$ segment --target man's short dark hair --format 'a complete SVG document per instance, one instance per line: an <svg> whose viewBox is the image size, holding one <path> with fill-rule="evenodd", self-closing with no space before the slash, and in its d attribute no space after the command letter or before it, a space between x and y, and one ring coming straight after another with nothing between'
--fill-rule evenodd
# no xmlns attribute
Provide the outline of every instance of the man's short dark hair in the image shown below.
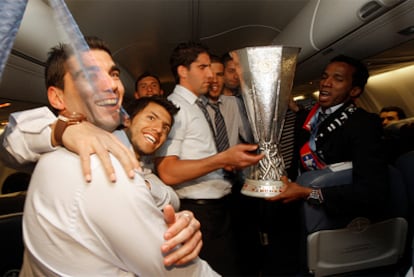
<svg viewBox="0 0 414 277"><path fill-rule="evenodd" d="M147 77L152 77L156 79L160 87L161 87L161 83L159 77L157 75L150 73L152 72L146 71L139 76L137 78L135 82L135 89L137 92L138 88L138 83L143 79Z"/></svg>
<svg viewBox="0 0 414 277"><path fill-rule="evenodd" d="M352 85L355 87L360 87L361 89L361 95L364 90L366 84L369 77L369 73L367 67L360 61L348 56L342 55L338 55L331 60L330 63L337 62L343 62L348 64L355 68L355 70L352 77Z"/></svg>
<svg viewBox="0 0 414 277"><path fill-rule="evenodd" d="M386 106L388 107L383 107L380 112L380 113L385 112L396 112L398 116L399 120L407 118L406 117L406 115L403 109L399 107L395 106Z"/></svg>
<svg viewBox="0 0 414 277"><path fill-rule="evenodd" d="M170 114L171 118L171 125L175 124L174 123L174 118L175 114L179 111L179 107L175 106L175 104L166 98L158 95L153 95L155 96L146 97L142 97L138 99L135 99L129 103L126 109L131 119L132 120L136 115L147 107L149 103L154 103L159 105L166 109L169 114Z"/></svg>
<svg viewBox="0 0 414 277"><path fill-rule="evenodd" d="M208 53L208 48L204 45L200 43L191 41L190 42L182 43L178 44L176 48L173 51L170 57L170 67L175 79L176 84L180 83L179 82L178 70L177 70L179 66L184 66L189 69L191 64L196 60L199 54L204 53Z"/></svg>
<svg viewBox="0 0 414 277"><path fill-rule="evenodd" d="M45 76L46 88L51 86L55 86L63 90L64 88L64 76L67 70L65 67L65 63L68 59L73 53L73 51L69 45L61 43L51 49L48 53L48 57L46 62L45 71ZM89 36L84 38L90 50L102 50L108 53L112 58L112 54L108 46L104 41L97 37Z"/></svg>
<svg viewBox="0 0 414 277"><path fill-rule="evenodd" d="M223 63L220 57L214 54L210 54L212 53L209 54L211 63L219 63L223 64Z"/></svg>
<svg viewBox="0 0 414 277"><path fill-rule="evenodd" d="M226 53L222 55L221 60L221 61L223 64L225 68L228 62L233 60L233 59L229 53L230 52L226 52Z"/></svg>

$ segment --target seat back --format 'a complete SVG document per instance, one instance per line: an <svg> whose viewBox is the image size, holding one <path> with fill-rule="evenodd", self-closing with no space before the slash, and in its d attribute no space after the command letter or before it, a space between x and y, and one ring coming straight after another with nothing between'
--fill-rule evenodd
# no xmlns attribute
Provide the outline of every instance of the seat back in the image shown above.
<svg viewBox="0 0 414 277"><path fill-rule="evenodd" d="M414 244L413 235L414 237L414 151L411 151L401 155L395 162L395 166L400 171L407 186L407 191L409 202L408 200L409 206L409 215L408 219L409 225L409 240ZM412 265L414 265L414 251L412 248L412 261Z"/></svg>
<svg viewBox="0 0 414 277"><path fill-rule="evenodd" d="M407 229L407 221L403 218L394 218L373 224L370 224L368 220L363 218L357 218L350 223L347 228L332 230L324 230L313 233L308 236L308 264L309 270L317 276L324 276L342 273L395 264L404 253Z"/></svg>
<svg viewBox="0 0 414 277"><path fill-rule="evenodd" d="M23 244L22 225L22 220L23 212L1 215L0 216L0 276L18 276L18 274L22 265L24 248Z"/></svg>
<svg viewBox="0 0 414 277"><path fill-rule="evenodd" d="M0 194L0 215L22 212L23 212L26 195L26 191L21 191L23 192L17 192L5 194Z"/></svg>
<svg viewBox="0 0 414 277"><path fill-rule="evenodd" d="M407 185L400 171L393 166L389 166L390 189L389 198L386 209L388 212L387 216L391 219L371 224L368 219L361 218L357 218L351 221L346 228L330 230L322 230L308 235L308 268L317 276L323 276L356 271L396 264L403 255L407 248L408 218L409 218L407 189Z"/></svg>
<svg viewBox="0 0 414 277"><path fill-rule="evenodd" d="M407 186L407 190L409 207L409 211L411 216L410 220L411 222L409 223L414 223L414 151L411 151L404 154L403 154L397 159L395 163L395 167L400 171L405 182Z"/></svg>

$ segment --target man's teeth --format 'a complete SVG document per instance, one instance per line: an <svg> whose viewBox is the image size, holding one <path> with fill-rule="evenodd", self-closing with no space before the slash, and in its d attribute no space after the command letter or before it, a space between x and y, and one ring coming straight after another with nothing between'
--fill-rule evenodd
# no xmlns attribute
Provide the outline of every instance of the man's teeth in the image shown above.
<svg viewBox="0 0 414 277"><path fill-rule="evenodd" d="M150 135L146 134L145 133L144 137L153 143L157 142L156 141L154 137Z"/></svg>
<svg viewBox="0 0 414 277"><path fill-rule="evenodd" d="M100 106L111 105L116 105L118 101L116 98L112 98L110 99L106 99L99 101L96 102L96 104Z"/></svg>

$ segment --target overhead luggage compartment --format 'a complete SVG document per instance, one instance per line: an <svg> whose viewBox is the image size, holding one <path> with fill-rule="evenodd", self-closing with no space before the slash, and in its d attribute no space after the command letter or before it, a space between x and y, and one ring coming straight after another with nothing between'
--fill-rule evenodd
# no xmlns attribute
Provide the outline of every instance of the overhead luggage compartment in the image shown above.
<svg viewBox="0 0 414 277"><path fill-rule="evenodd" d="M273 43L301 47L295 80L295 85L307 83L318 77L326 64L333 57L339 54L346 54L359 59L363 59L414 38L412 34L405 35L398 32L414 26L414 0L351 0L347 1L337 0L312 0L278 36L274 39Z"/></svg>

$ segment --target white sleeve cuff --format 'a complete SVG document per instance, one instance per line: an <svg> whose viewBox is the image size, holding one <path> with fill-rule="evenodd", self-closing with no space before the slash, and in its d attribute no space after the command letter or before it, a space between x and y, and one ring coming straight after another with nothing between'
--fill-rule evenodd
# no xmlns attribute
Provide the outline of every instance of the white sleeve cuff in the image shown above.
<svg viewBox="0 0 414 277"><path fill-rule="evenodd" d="M52 112L45 107L34 109L10 114L9 123L5 131L6 132L3 144L6 149L18 162L23 163L30 161L37 161L42 153L53 151L56 148L51 145L51 128L49 127L56 119Z"/></svg>

